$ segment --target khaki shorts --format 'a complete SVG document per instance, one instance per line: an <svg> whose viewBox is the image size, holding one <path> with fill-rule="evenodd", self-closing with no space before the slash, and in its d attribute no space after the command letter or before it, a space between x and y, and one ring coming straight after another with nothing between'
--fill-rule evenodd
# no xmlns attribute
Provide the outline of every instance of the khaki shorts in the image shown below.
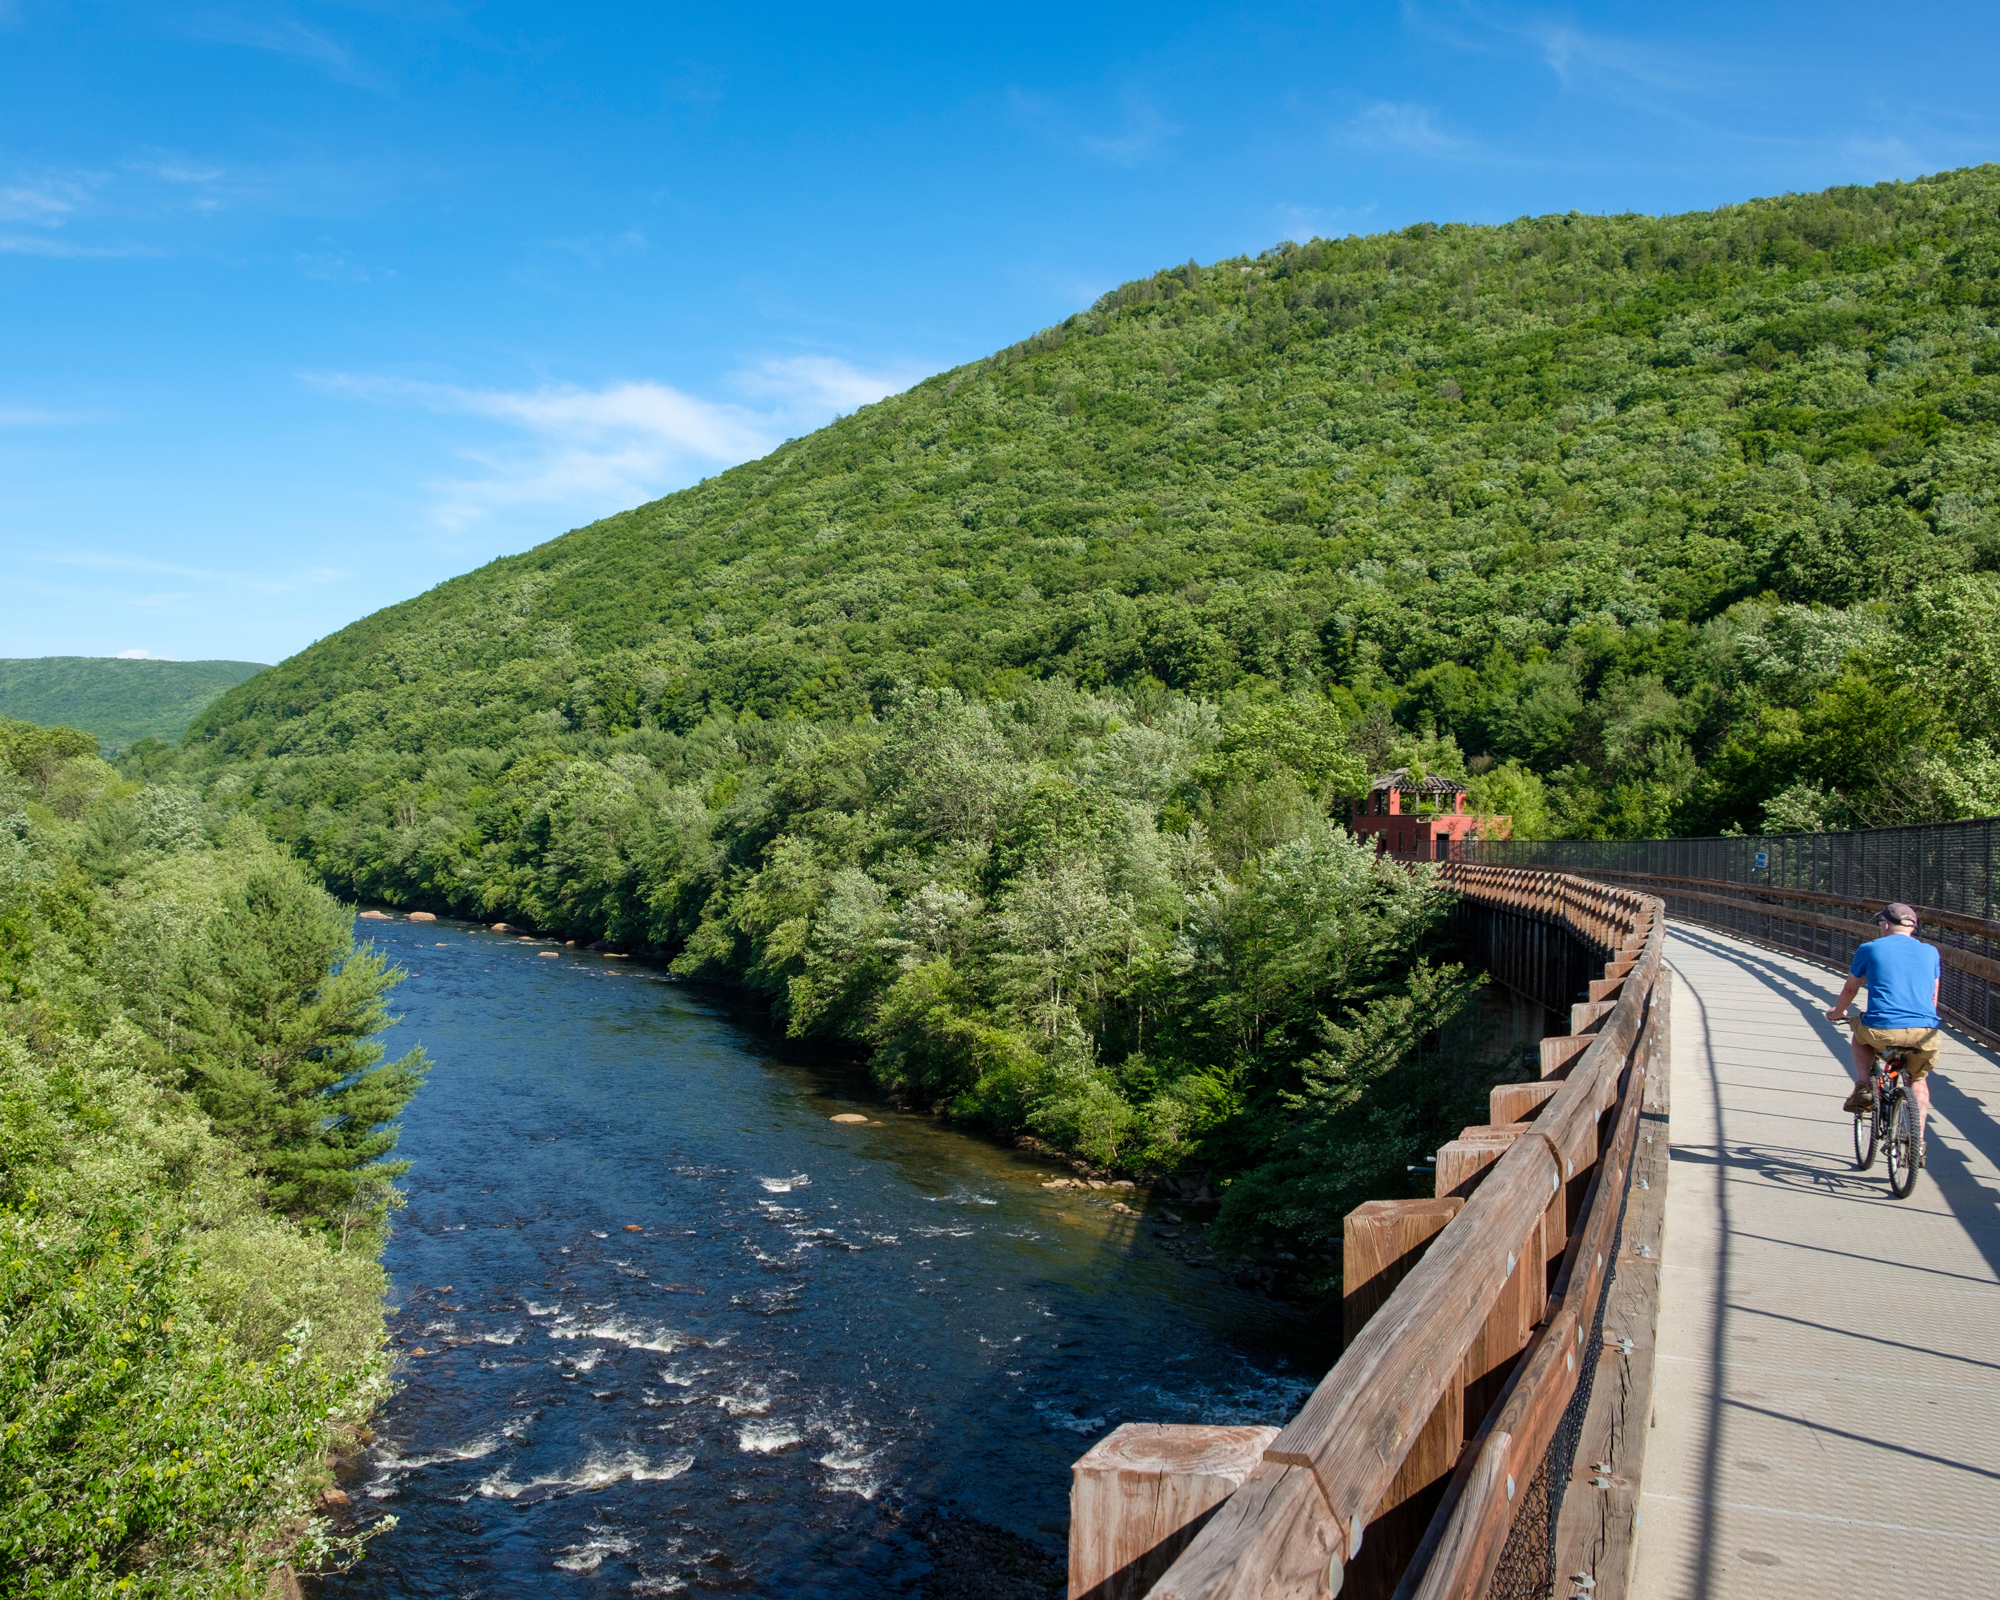
<svg viewBox="0 0 2000 1600"><path fill-rule="evenodd" d="M1873 1028L1857 1020L1853 1026L1853 1038L1879 1052L1892 1048L1904 1049L1903 1072L1906 1079L1912 1081L1925 1077L1935 1066L1941 1040L1940 1029L1920 1027Z"/></svg>

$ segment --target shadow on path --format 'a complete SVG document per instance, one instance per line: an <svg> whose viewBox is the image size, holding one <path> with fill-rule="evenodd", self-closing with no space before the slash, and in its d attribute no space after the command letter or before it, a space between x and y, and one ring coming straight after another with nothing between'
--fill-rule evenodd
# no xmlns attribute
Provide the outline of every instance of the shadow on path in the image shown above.
<svg viewBox="0 0 2000 1600"><path fill-rule="evenodd" d="M1704 1427L1695 1565L1695 1595L1706 1596L1713 1592L1720 1493L1719 1477L1723 1400L1720 1382L1705 1384ZM1720 1227L1713 1286L1714 1302L1709 1358L1711 1372L1719 1377L1724 1367L1730 1308L1731 1238L1726 1163L1715 1162L1715 1199ZM1726 1129L1708 1009L1695 987L1682 976L1678 986L1699 1012L1698 1050L1703 1060L1715 1113L1717 1143L1726 1142ZM1670 1132L1669 1161L1680 1158Z"/></svg>
<svg viewBox="0 0 2000 1600"><path fill-rule="evenodd" d="M1829 1051L1830 1067L1841 1074L1828 1083L1829 1096L1842 1086L1848 1052L1847 1037L1823 1016L1835 993L1830 972L1825 991L1816 994L1800 974L1783 964L1787 959L1678 922L1672 928L1673 937L1713 959L1727 963L1763 987L1806 1023ZM1952 1142L1933 1138L1928 1141L1926 1174L1986 1262L2000 1279L2000 1195L1987 1186ZM2000 1129L1987 1111L1951 1081L1943 1067L1931 1076L1933 1111L1949 1124L1954 1139L1962 1139L1995 1167L2000 1167ZM1826 1173L1823 1180L1776 1153L1744 1148L1734 1156L1769 1161L1765 1175L1778 1182L1801 1183L1811 1175L1813 1186L1861 1199L1860 1190L1879 1181L1848 1168L1840 1178ZM2000 1055L1948 1028L1955 1045L2000 1071ZM1707 1065L1713 1082L1716 1068L1712 1051ZM1718 1120L1722 1106L1717 1088ZM1701 1159L1690 1149L1688 1159Z"/></svg>

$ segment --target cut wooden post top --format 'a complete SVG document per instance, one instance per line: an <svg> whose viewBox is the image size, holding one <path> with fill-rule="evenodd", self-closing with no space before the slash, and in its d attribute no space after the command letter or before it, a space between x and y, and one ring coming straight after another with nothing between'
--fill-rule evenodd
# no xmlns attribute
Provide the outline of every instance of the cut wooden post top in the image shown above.
<svg viewBox="0 0 2000 1600"><path fill-rule="evenodd" d="M1594 1035L1572 1035L1568 1036L1546 1036L1539 1042L1541 1074L1545 1080L1566 1078L1573 1063L1594 1041Z"/></svg>
<svg viewBox="0 0 2000 1600"><path fill-rule="evenodd" d="M1601 1024L1616 1008L1616 1002L1599 1000L1590 1002L1573 1004L1571 1008L1571 1035L1580 1035L1595 1032Z"/></svg>
<svg viewBox="0 0 2000 1600"><path fill-rule="evenodd" d="M1261 1462L1264 1450L1280 1430L1271 1426L1130 1423L1119 1426L1074 1463L1073 1472L1080 1474L1126 1473L1227 1478L1239 1483Z"/></svg>
<svg viewBox="0 0 2000 1600"><path fill-rule="evenodd" d="M1500 1124L1470 1125L1462 1128L1457 1140L1464 1142L1475 1142L1482 1141L1506 1145L1511 1143L1528 1129L1526 1121Z"/></svg>
<svg viewBox="0 0 2000 1600"><path fill-rule="evenodd" d="M1489 1095L1490 1119L1495 1124L1531 1122L1558 1090L1560 1084L1552 1081L1530 1082L1494 1086Z"/></svg>
<svg viewBox="0 0 2000 1600"><path fill-rule="evenodd" d="M1461 1209L1463 1202L1456 1199L1415 1198L1411 1199L1365 1201L1348 1213L1345 1220L1366 1223L1399 1220L1406 1217L1433 1216L1447 1222Z"/></svg>
<svg viewBox="0 0 2000 1600"><path fill-rule="evenodd" d="M1510 1129L1478 1128L1465 1130L1473 1137L1462 1137L1439 1147L1436 1160L1434 1190L1437 1197L1458 1196L1468 1198L1489 1169L1511 1148L1528 1126L1523 1124Z"/></svg>
<svg viewBox="0 0 2000 1600"><path fill-rule="evenodd" d="M1142 1600L1211 1517L1262 1466L1264 1453L1280 1431L1270 1426L1175 1424L1124 1424L1093 1446L1072 1468L1068 1577L1071 1600Z"/></svg>
<svg viewBox="0 0 2000 1600"><path fill-rule="evenodd" d="M1449 1196L1441 1198L1365 1202L1347 1214L1343 1222L1343 1329L1345 1342L1351 1342L1464 1204L1462 1197Z"/></svg>

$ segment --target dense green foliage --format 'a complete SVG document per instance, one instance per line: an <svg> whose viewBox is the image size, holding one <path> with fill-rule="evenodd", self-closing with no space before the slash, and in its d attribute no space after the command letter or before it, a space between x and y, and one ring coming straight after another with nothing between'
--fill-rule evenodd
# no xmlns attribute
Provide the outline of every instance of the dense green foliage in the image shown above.
<svg viewBox="0 0 2000 1600"><path fill-rule="evenodd" d="M184 752L136 751L131 771L179 773L218 806L249 811L340 892L667 949L684 968L758 986L796 1031L854 1042L896 1089L1099 1157L1232 1173L1231 1223L1324 1238L1354 1185L1385 1177L1478 1074L1461 1043L1408 1072L1461 985L1433 956L1429 891L1377 873L1338 831L1338 803L1369 771L1406 763L1462 777L1522 835L1614 836L1962 815L2000 803L2000 168L1663 218L1559 216L1283 246L1258 258L1163 270L991 359L942 375L716 479L502 561L357 623L226 695L196 722Z"/></svg>
<svg viewBox="0 0 2000 1600"><path fill-rule="evenodd" d="M1005 701L981 704L949 688L900 690L878 716L847 723L711 718L686 735L642 729L613 742L547 734L533 755L452 751L374 806L366 792L380 777L355 760L280 758L212 780L215 804L253 806L323 877L355 895L522 921L565 935L675 951L680 971L738 981L760 990L792 1032L851 1043L890 1091L1001 1130L1026 1129L1097 1162L1160 1170L1192 1164L1243 1183L1224 1208L1225 1235L1281 1228L1304 1244L1325 1245L1356 1201L1403 1186L1406 1164L1468 1118L1487 1079L1475 1027L1438 1039L1465 1007L1475 983L1439 949L1440 894L1327 821L1330 804L1362 787L1366 768L1336 708L1320 695L1221 706L1154 687L1132 696L1039 680ZM1378 753L1401 763L1452 760L1449 742L1400 740Z"/></svg>
<svg viewBox="0 0 2000 1600"><path fill-rule="evenodd" d="M226 691L265 669L261 664L229 661L177 661L79 657L0 659L0 715L42 725L65 725L89 732L104 748L122 748L148 737L171 743L178 740L194 717Z"/></svg>
<svg viewBox="0 0 2000 1600"><path fill-rule="evenodd" d="M1874 626L1925 588L2000 558L2000 168L1768 201L1674 218L1560 216L1283 247L1260 258L1159 272L993 359L944 374L690 491L612 518L362 620L225 697L195 729L222 754L435 756L453 748L509 749L537 731L690 730L714 712L844 719L870 712L904 679L1003 699L1022 676L1063 675L1085 688L1155 680L1193 695L1339 685L1496 761L1516 759L1545 778L1554 828L1610 834L1757 826L1763 803L1816 773L1796 744L1845 727L1848 705L1819 702ZM1933 695L1935 749L1991 735Z"/></svg>
<svg viewBox="0 0 2000 1600"><path fill-rule="evenodd" d="M361 1423L387 1390L378 1241L393 1196L387 1122L415 1088L421 1057L384 1065L372 1043L394 973L352 941L352 920L246 817L208 808L188 791L130 784L97 758L90 735L0 719L0 1590L46 1597L261 1595L277 1562L336 1559L339 1547L313 1513L329 1450Z"/></svg>

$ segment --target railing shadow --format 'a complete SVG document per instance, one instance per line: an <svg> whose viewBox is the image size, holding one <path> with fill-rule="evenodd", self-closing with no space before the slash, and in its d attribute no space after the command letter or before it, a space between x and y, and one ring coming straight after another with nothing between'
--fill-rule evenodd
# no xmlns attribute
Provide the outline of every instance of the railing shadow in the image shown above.
<svg viewBox="0 0 2000 1600"><path fill-rule="evenodd" d="M1988 1265L2000 1277L2000 1196L1986 1184L1954 1142L1961 1139L1995 1168L2000 1168L2000 1124L1941 1068L1931 1078L1932 1111L1950 1124L1951 1140L1928 1139L1926 1176ZM1822 1015L1835 994L1830 981L1819 997L1788 963L1817 967L1803 957L1770 953L1683 922L1672 924L1671 937L1733 966L1764 987L1799 1016L1828 1047L1832 1065L1842 1068L1847 1057L1847 1037ZM2000 1072L2000 1054L1948 1027L1953 1042L1987 1065ZM1869 1175L1856 1173L1860 1189L1869 1186ZM1786 1181L1775 1169L1773 1181Z"/></svg>

